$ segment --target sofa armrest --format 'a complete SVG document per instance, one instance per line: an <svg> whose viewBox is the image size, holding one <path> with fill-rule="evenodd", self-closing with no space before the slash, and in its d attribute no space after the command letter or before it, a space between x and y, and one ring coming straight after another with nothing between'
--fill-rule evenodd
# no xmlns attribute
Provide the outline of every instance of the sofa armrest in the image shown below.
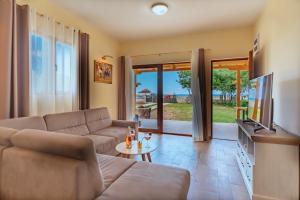
<svg viewBox="0 0 300 200"><path fill-rule="evenodd" d="M112 120L112 126L128 127L129 125L132 129L133 127L136 131L137 133L138 129L138 125L137 123L133 121L121 120Z"/></svg>

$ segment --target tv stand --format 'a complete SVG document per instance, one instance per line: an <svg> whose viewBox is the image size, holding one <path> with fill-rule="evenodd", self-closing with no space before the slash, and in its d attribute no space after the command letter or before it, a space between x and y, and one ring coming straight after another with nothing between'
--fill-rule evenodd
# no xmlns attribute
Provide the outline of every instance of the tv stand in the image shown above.
<svg viewBox="0 0 300 200"><path fill-rule="evenodd" d="M253 130L255 132L259 131L260 130L264 129L265 128L259 125L256 125Z"/></svg>
<svg viewBox="0 0 300 200"><path fill-rule="evenodd" d="M269 200L270 199L298 199L299 195L299 154L300 137L288 133L279 127L276 127L276 132L259 127L253 126L253 122L237 120L238 128L238 136L236 156L237 162L247 189L251 199Z"/></svg>
<svg viewBox="0 0 300 200"><path fill-rule="evenodd" d="M252 126L253 126L253 130L254 132L264 129L264 127L257 123L251 120L242 120L243 123L248 124Z"/></svg>

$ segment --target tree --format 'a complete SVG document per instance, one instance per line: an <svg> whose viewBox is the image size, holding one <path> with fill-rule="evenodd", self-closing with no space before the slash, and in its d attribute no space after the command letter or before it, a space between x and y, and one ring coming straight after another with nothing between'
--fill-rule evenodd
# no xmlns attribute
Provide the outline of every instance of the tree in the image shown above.
<svg viewBox="0 0 300 200"><path fill-rule="evenodd" d="M227 99L227 95L231 96L230 97L230 101L232 102L233 101L233 97L236 90L235 83L234 83L236 79L235 75L236 74L228 70L214 70L213 73L213 84L212 89L215 90L221 91L221 93L222 93L220 97L222 102L226 101Z"/></svg>
<svg viewBox="0 0 300 200"><path fill-rule="evenodd" d="M236 72L230 71L231 70L219 69L215 69L213 72L213 90L216 90L221 91L222 95L221 94L220 98L223 103L227 100L226 97L228 94L230 97L230 101L233 102L233 96L235 95L236 91ZM245 92L247 90L249 81L249 76L248 78L249 72L247 71L242 71L240 72L241 82L241 92Z"/></svg>
<svg viewBox="0 0 300 200"><path fill-rule="evenodd" d="M181 71L177 72L178 76L179 76L179 80L176 80L181 86L183 89L187 89L189 96L191 95L191 72L190 70L188 71Z"/></svg>
<svg viewBox="0 0 300 200"><path fill-rule="evenodd" d="M241 71L241 92L245 92L247 90L249 82L249 72L247 71Z"/></svg>

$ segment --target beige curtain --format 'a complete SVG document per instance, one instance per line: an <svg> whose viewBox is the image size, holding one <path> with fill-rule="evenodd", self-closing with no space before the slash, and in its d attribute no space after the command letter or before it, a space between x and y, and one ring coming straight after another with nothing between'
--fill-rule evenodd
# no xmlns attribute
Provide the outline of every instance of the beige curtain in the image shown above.
<svg viewBox="0 0 300 200"><path fill-rule="evenodd" d="M135 95L134 94L134 83L132 65L132 60L130 56L125 56L125 89L126 107L126 120L133 120L134 118L134 99Z"/></svg>
<svg viewBox="0 0 300 200"><path fill-rule="evenodd" d="M0 118L9 118L25 116L29 115L29 31L28 27L29 21L29 10L28 6L17 6L15 0L0 0L0 77Z"/></svg>
<svg viewBox="0 0 300 200"><path fill-rule="evenodd" d="M118 119L121 120L133 120L134 116L133 112L134 110L134 86L132 74L132 62L131 57L127 56L123 56L120 58L119 67L118 88Z"/></svg>
<svg viewBox="0 0 300 200"><path fill-rule="evenodd" d="M89 79L89 35L86 33L79 32L79 109L83 110L84 109L88 109L90 108Z"/></svg>

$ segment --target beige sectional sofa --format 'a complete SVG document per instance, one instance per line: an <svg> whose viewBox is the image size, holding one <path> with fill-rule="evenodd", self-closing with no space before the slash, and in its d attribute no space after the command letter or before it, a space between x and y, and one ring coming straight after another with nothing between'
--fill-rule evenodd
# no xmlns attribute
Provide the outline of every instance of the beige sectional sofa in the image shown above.
<svg viewBox="0 0 300 200"><path fill-rule="evenodd" d="M94 142L95 148L97 153L101 154L112 155L117 155L117 152L115 150L115 146L119 143L125 141L126 134L128 133L128 126L137 129L136 123L132 121L116 120L112 120L110 116L107 108L103 107L99 108L81 111L61 113L54 114L50 114L43 116L38 116L21 118L2 120L0 120L0 126L5 127L12 128L20 130L25 129L33 129L64 133L68 134L77 135L90 138Z"/></svg>
<svg viewBox="0 0 300 200"><path fill-rule="evenodd" d="M172 199L177 200L186 199L190 182L190 175L188 171L183 169L136 161L97 153L115 154L114 149L110 145L114 146L118 142L123 141L129 124L135 125L131 122L111 120L105 108L96 109L76 112L48 115L41 117L24 118L0 121L0 198L4 200L9 199L59 199L80 199L87 200L92 199L123 200ZM107 142L97 142L103 140Z"/></svg>

